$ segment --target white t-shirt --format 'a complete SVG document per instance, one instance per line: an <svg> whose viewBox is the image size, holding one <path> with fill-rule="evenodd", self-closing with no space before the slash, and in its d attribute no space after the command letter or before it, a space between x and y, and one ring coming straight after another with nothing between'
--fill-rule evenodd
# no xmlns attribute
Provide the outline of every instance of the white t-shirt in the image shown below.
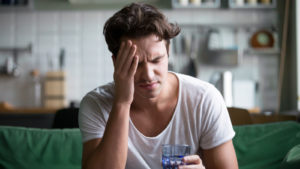
<svg viewBox="0 0 300 169"><path fill-rule="evenodd" d="M235 135L226 106L221 95L215 87L208 83L192 77L175 73L179 81L179 98L172 119L164 130L158 135L154 137L147 137L137 130L130 119L129 124L128 157L127 158L126 169L157 169L161 168L161 146L164 144L186 144L191 146L191 153L200 155L202 149L209 149L215 147L232 139ZM114 92L114 84L110 83L104 86L99 87L87 94L83 99L80 106L79 119L79 125L82 135L83 142L96 138L102 138L108 118L110 112L112 107Z"/></svg>

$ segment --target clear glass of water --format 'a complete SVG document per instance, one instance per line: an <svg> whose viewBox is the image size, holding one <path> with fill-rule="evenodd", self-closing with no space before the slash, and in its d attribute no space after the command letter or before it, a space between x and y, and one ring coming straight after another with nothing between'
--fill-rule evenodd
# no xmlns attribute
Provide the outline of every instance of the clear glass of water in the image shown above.
<svg viewBox="0 0 300 169"><path fill-rule="evenodd" d="M179 165L184 165L183 161L182 163L182 158L187 155L190 155L191 147L188 145L180 145L176 144L176 145L169 144L166 144L162 145L162 165L163 169L177 169Z"/></svg>

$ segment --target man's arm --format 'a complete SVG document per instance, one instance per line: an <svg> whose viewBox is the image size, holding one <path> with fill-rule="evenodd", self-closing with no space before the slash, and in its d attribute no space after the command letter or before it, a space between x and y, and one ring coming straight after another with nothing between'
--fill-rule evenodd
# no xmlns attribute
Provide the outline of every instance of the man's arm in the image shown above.
<svg viewBox="0 0 300 169"><path fill-rule="evenodd" d="M129 41L127 42L122 42L118 56L114 59L115 73L114 71L115 91L114 102L107 122L103 138L99 139L94 139L87 142L83 144L82 165L82 169L116 169L125 168L127 158L128 142L128 135L129 121L130 107L133 99L134 89L134 76L138 63L138 59L135 54L136 50L136 46L131 43L133 42Z"/></svg>
<svg viewBox="0 0 300 169"><path fill-rule="evenodd" d="M124 168L126 163L127 156L128 136L129 108L119 108L123 111L112 111L108 122L102 139L94 139L84 143L83 148L82 165L83 169L98 169L103 168L105 169Z"/></svg>
<svg viewBox="0 0 300 169"><path fill-rule="evenodd" d="M227 142L214 148L206 150L203 150L203 162L206 168L207 169L238 169L238 164L237 160L236 155L232 141L233 140L231 140Z"/></svg>
<svg viewBox="0 0 300 169"><path fill-rule="evenodd" d="M203 159L201 160L199 156L195 155L185 156L183 159L184 162L190 164L188 165L184 165L179 167L179 169L238 169L238 165L236 156L234 148L231 140L221 145L211 149L205 150L203 150Z"/></svg>

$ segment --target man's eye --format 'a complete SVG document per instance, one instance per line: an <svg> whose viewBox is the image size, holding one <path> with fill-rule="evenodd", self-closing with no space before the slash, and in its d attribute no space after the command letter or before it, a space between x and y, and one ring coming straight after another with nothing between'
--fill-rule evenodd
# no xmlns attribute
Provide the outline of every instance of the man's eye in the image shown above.
<svg viewBox="0 0 300 169"><path fill-rule="evenodd" d="M152 63L156 63L160 62L161 58L156 58L158 59L154 59L152 62Z"/></svg>

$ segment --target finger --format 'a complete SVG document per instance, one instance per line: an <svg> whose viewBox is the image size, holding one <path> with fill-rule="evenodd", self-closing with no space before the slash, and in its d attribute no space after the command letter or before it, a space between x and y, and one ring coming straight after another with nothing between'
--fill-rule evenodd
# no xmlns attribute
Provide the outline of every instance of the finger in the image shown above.
<svg viewBox="0 0 300 169"><path fill-rule="evenodd" d="M182 159L184 163L191 164L202 164L202 161L198 155L191 155L183 157L183 159Z"/></svg>
<svg viewBox="0 0 300 169"><path fill-rule="evenodd" d="M126 41L124 46L123 49L122 53L120 53L119 58L120 56L119 61L119 65L118 65L120 70L124 70L123 69L124 64L128 58L128 55L130 51L132 44L133 43L129 40L127 41Z"/></svg>
<svg viewBox="0 0 300 169"><path fill-rule="evenodd" d="M136 71L137 70L139 57L136 55L135 55L133 59L133 61L129 70L129 76L132 76L130 77L134 76L134 75Z"/></svg>
<svg viewBox="0 0 300 169"><path fill-rule="evenodd" d="M129 70L132 65L133 61L136 51L136 45L132 45L130 48L130 50L128 54L129 55L125 57L127 58L122 67L121 70L122 71L126 73L130 71Z"/></svg>
<svg viewBox="0 0 300 169"><path fill-rule="evenodd" d="M183 165L178 167L180 169L204 169L206 168L202 165Z"/></svg>
<svg viewBox="0 0 300 169"><path fill-rule="evenodd" d="M120 59L122 54L124 50L124 46L126 45L126 42L122 41L118 52L117 55L116 57L115 55L115 67L118 67L120 63Z"/></svg>

